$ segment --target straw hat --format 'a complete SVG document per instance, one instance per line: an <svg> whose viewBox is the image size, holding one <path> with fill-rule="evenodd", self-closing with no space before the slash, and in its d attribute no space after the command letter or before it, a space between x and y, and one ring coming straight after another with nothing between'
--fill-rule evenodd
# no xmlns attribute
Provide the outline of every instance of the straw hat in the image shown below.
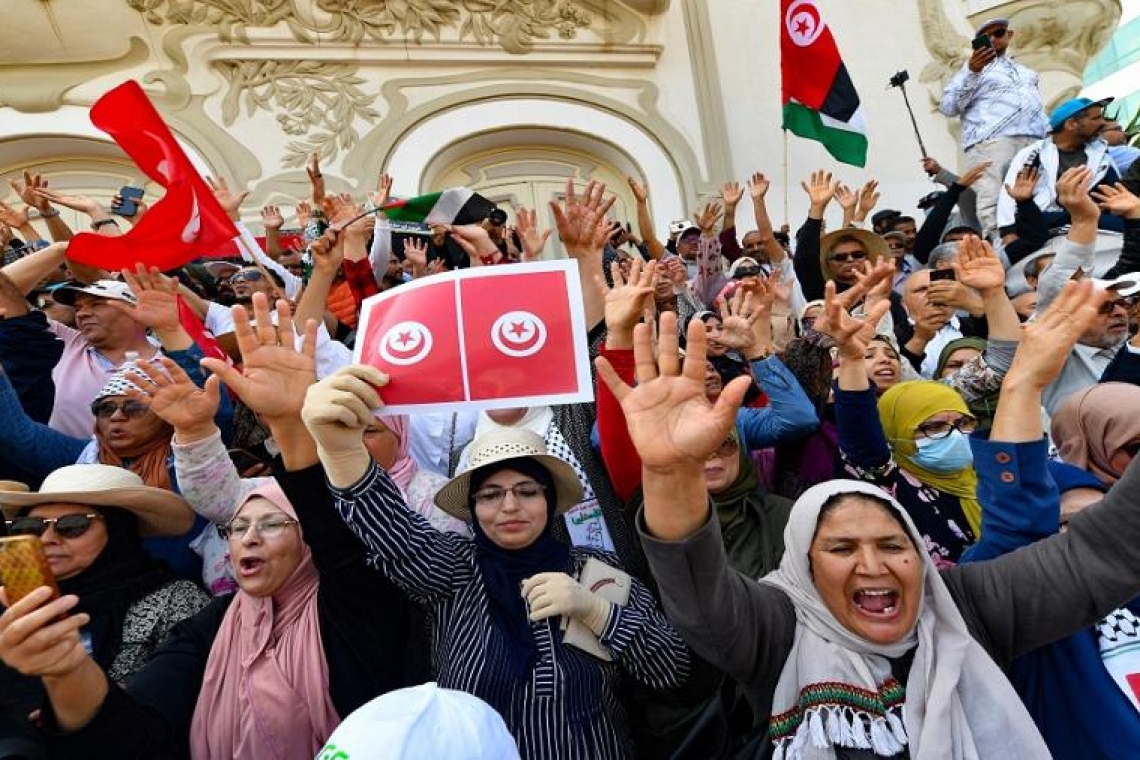
<svg viewBox="0 0 1140 760"><path fill-rule="evenodd" d="M45 478L38 493L11 487L11 482L0 483L0 505L6 518L12 519L26 508L44 504L63 503L117 508L134 513L138 517L140 534L144 536L179 536L190 530L194 521L194 514L186 501L178 495L164 489L146 486L138 475L122 468L99 464L76 464L57 469Z"/></svg>
<svg viewBox="0 0 1140 760"><path fill-rule="evenodd" d="M544 441L539 435L527 429L510 427L498 427L487 432L471 443L468 466L454 478L444 485L435 496L435 504L449 514L465 521L472 521L469 498L471 476L475 471L509 459L526 458L533 459L548 470L554 482L556 491L555 514L561 514L578 503L582 495L582 485L573 467L562 459L548 454Z"/></svg>
<svg viewBox="0 0 1140 760"><path fill-rule="evenodd" d="M820 239L820 247L821 265L826 273L826 264L831 255L831 250L840 238L852 238L861 243L868 256L869 261L874 265L881 258L890 255L889 247L883 237L863 229L847 227L827 233Z"/></svg>

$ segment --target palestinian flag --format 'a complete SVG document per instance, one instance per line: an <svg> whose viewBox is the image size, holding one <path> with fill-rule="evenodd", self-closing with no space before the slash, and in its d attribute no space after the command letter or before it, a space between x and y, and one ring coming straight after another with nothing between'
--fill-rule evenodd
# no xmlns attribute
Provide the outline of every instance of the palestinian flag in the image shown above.
<svg viewBox="0 0 1140 760"><path fill-rule="evenodd" d="M833 157L844 163L862 167L866 164L867 141L864 114L857 94L830 31L824 21L815 0L781 0L782 23L781 46L781 64L783 91L783 128L797 135L820 142Z"/></svg>
<svg viewBox="0 0 1140 760"><path fill-rule="evenodd" d="M385 205L382 209L388 220L434 224L469 224L483 221L496 206L489 200L469 189L460 187L404 200L397 200Z"/></svg>

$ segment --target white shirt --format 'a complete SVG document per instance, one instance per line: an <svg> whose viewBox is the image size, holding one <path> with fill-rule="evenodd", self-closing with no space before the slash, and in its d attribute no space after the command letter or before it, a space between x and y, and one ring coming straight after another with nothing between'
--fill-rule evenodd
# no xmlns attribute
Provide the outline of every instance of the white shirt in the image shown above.
<svg viewBox="0 0 1140 760"><path fill-rule="evenodd" d="M980 142L1001 137L1024 136L1042 138L1048 133L1048 121L1038 86L1039 78L1036 72L1021 65L1007 56L1001 54L980 72L974 74L965 63L947 84L939 108L940 112L949 117L961 116L962 148L967 149Z"/></svg>

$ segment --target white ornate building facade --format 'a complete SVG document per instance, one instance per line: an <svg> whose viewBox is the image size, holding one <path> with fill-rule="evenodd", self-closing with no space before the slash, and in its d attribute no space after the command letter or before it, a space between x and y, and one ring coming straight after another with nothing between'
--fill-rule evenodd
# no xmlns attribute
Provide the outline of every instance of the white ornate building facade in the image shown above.
<svg viewBox="0 0 1140 760"><path fill-rule="evenodd" d="M251 219L266 202L288 206L308 190L302 163L311 150L321 153L330 190L364 194L381 170L392 173L402 196L462 183L508 206L543 206L570 178L600 177L618 192L620 217L633 203L622 178L631 174L649 181L657 226L687 215L721 183L760 169L773 178L772 216L796 221L806 208L798 182L814 168L834 164L818 145L792 137L786 144L780 128L779 0L3 0L0 30L0 177L31 167L48 173L52 186L108 198L119 186L140 181L131 163L87 120L87 109L104 91L130 77L140 81L201 169L252 191L247 210ZM942 83L967 56L972 27L990 16L1010 16L1017 33L1012 51L1041 74L1046 100L1052 104L1079 91L1085 65L1111 35L1120 16L1119 0L818 0L866 108L870 145L867 169L841 167L838 174L853 184L871 176L882 181L885 205L907 209L930 188L918 166L920 155L900 94L885 87L895 70L910 70L909 92L928 151L949 166L957 165L956 127L933 109Z"/></svg>

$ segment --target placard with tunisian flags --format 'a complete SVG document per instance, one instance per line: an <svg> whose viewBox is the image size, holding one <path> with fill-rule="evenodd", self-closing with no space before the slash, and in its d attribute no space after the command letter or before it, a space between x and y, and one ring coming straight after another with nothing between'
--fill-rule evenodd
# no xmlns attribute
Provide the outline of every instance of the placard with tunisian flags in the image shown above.
<svg viewBox="0 0 1140 760"><path fill-rule="evenodd" d="M387 412L438 411L478 408L487 409L587 402L593 400L584 311L577 262L566 260L471 268L424 278L371 297L363 302L354 361L377 367L388 374L391 382L381 390Z"/></svg>

